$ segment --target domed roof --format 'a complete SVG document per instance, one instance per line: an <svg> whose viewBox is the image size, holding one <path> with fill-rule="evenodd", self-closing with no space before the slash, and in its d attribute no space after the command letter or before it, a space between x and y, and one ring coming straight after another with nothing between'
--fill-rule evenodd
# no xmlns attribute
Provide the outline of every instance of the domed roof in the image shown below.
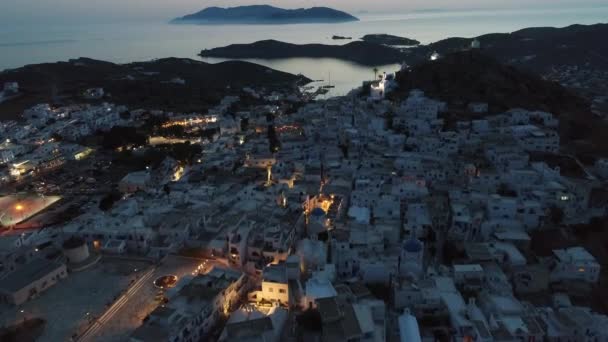
<svg viewBox="0 0 608 342"><path fill-rule="evenodd" d="M418 240L413 237L409 239L404 243L404 248L406 252L413 253L417 253L421 251L423 247L422 243Z"/></svg>
<svg viewBox="0 0 608 342"><path fill-rule="evenodd" d="M311 211L311 215L317 217L321 217L326 215L325 211L321 208L317 208L319 207L315 208Z"/></svg>

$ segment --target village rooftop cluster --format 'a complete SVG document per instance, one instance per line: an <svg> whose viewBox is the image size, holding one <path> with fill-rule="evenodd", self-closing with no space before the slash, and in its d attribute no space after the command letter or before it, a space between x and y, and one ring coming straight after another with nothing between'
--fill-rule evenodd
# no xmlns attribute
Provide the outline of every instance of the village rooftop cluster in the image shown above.
<svg viewBox="0 0 608 342"><path fill-rule="evenodd" d="M445 118L451 107L414 89L399 100L385 98L397 87L394 75L385 75L346 96L316 101L296 90L270 91L248 88L235 91L205 113L172 113L128 108L107 103L103 89L88 89L82 96L96 103L56 107L43 103L24 112L24 120L0 125L0 177L7 196L0 198L0 294L2 326L10 326L35 317L49 321L41 340L86 340L171 341L276 341L318 338L323 341L608 341L608 320L593 297L605 282L600 257L579 239L572 226L589 226L607 215L608 160L599 158L593 167L585 167L573 156L560 154L559 120L551 113L514 108L490 116L487 103L470 103L467 110L483 119L451 122ZM61 287L104 299L61 307L76 318L59 324L53 301Z"/></svg>

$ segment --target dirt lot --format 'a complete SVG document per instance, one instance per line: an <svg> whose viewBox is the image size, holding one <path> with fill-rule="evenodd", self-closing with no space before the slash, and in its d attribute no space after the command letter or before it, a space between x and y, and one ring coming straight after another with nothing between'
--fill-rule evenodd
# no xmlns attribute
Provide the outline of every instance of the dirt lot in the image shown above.
<svg viewBox="0 0 608 342"><path fill-rule="evenodd" d="M36 341L48 342L67 341L80 326L86 325L88 321L105 311L106 306L112 302L119 294L127 288L136 275L143 273L149 264L139 261L134 261L119 259L102 259L99 263L83 271L69 274L67 278L61 281L43 293L37 298L18 307L0 306L0 325L6 326L21 322L25 319L40 318L44 319L47 323L41 336Z"/></svg>

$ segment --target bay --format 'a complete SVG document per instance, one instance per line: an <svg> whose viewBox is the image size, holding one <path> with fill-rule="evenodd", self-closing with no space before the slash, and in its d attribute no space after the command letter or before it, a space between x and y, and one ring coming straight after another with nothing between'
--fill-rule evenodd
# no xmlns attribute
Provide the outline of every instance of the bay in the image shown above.
<svg viewBox="0 0 608 342"><path fill-rule="evenodd" d="M427 43L454 36L469 37L495 32L509 32L528 27L551 26L561 27L573 24L592 24L608 21L608 6L573 9L563 8L546 9L447 11L395 14L361 14L359 22L336 24L252 25L173 25L160 21L115 22L88 24L45 24L11 25L0 30L0 70L19 67L28 64L60 61L80 57L86 57L122 63L168 57L180 57L200 59L197 55L202 49L269 39L301 44L307 43L344 44L348 42L331 40L332 35L350 36L356 38L373 33L385 33L408 37ZM292 58L276 60L249 60L278 70L294 73L301 73L312 79L321 79L334 85L330 95L342 95L365 80L373 79L372 67L333 59ZM378 66L378 70L390 72L399 68L398 64ZM205 58L205 62L216 63L225 59Z"/></svg>

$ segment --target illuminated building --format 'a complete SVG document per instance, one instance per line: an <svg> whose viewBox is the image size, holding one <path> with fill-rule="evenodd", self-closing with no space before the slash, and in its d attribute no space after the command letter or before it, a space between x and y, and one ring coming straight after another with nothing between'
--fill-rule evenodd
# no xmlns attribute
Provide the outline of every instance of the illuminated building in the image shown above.
<svg viewBox="0 0 608 342"><path fill-rule="evenodd" d="M257 302L275 302L280 304L290 306L289 286L285 264L281 264L279 265L273 265L267 266L264 270L262 278L261 290L253 292Z"/></svg>
<svg viewBox="0 0 608 342"><path fill-rule="evenodd" d="M288 319L289 314L287 309L277 306L272 306L270 309L261 311L254 307L249 306L245 306L240 309L232 313L219 339L220 342L244 341L275 342L280 342L283 329Z"/></svg>
<svg viewBox="0 0 608 342"><path fill-rule="evenodd" d="M88 157L94 150L90 148L84 148L83 150L78 152L79 153L74 154L74 159L77 160L82 160Z"/></svg>
<svg viewBox="0 0 608 342"><path fill-rule="evenodd" d="M238 302L246 289L247 275L237 271L216 267L206 274L193 277L182 278L174 289L167 291L168 303L158 306L149 316L149 320L131 334L129 342L138 342L161 341L174 342L203 341L207 340L209 334L221 317L225 317Z"/></svg>

